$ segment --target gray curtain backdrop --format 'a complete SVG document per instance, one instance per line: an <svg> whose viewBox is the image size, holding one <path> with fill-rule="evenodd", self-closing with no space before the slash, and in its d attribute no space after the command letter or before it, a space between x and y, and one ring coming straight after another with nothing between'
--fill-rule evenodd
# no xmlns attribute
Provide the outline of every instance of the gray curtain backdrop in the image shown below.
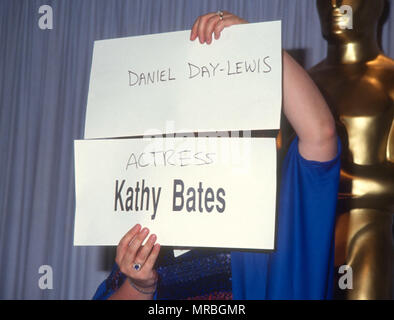
<svg viewBox="0 0 394 320"><path fill-rule="evenodd" d="M283 44L307 69L325 57L326 45L321 36L320 26L314 0L231 0L187 0L0 0L0 299L90 299L101 281L106 277L114 259L114 249L107 247L73 247L74 210L75 206L74 183L73 140L82 138L83 134L93 45L93 40L190 29L195 18L199 15L220 9L228 10L252 22L281 19L283 23ZM394 57L394 13L391 9L386 17L381 36L382 47L387 55ZM42 30L38 27L39 7L46 4L53 8L54 29ZM50 265L53 271L53 289L41 290L38 284L40 276L39 269L41 265Z"/></svg>

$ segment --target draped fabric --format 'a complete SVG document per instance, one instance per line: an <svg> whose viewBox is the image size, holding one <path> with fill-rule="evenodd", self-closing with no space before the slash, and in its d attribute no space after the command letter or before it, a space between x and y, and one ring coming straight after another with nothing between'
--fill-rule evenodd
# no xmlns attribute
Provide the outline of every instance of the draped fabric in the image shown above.
<svg viewBox="0 0 394 320"><path fill-rule="evenodd" d="M83 138L84 123L93 45L93 40L190 29L195 18L204 13L221 9L230 11L252 22L283 19L283 44L307 69L325 57L326 42L322 39L315 1L309 0L200 0L66 0L0 0L0 299L90 299L101 281L108 275L114 260L113 248L102 247L73 247L73 235L75 200L74 185L73 140ZM381 34L382 47L387 55L394 57L394 14L392 9L387 15ZM41 30L38 25L40 5L50 5L53 10L53 30ZM53 273L53 289L41 290L39 284L40 277L39 268L44 265L51 266Z"/></svg>
<svg viewBox="0 0 394 320"><path fill-rule="evenodd" d="M330 161L322 162L307 160L301 156L298 150L298 136L291 144L283 163L283 169L278 208L278 216L276 244L276 251L272 253L255 253L233 252L231 257L232 267L232 281L233 295L235 299L259 300L264 299L331 299L333 294L334 248L334 235L336 200L338 194L340 163L341 144L338 137L338 151L336 157Z"/></svg>

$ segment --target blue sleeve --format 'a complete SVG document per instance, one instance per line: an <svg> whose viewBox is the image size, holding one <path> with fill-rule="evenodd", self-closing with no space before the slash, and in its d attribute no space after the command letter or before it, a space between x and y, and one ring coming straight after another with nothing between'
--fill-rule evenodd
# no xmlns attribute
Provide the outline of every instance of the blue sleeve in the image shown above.
<svg viewBox="0 0 394 320"><path fill-rule="evenodd" d="M271 253L252 253L232 252L232 262L233 294L235 299L328 299L332 297L334 262L334 237L335 215L339 181L341 145L338 138L338 151L335 158L326 162L310 161L303 158L298 151L298 137L292 143L284 161L278 207L276 245L275 251Z"/></svg>
<svg viewBox="0 0 394 320"><path fill-rule="evenodd" d="M108 278L103 281L99 286L96 291L96 292L93 297L93 300L106 300L122 285L126 278L124 274L120 272L120 270L117 264L115 263Z"/></svg>

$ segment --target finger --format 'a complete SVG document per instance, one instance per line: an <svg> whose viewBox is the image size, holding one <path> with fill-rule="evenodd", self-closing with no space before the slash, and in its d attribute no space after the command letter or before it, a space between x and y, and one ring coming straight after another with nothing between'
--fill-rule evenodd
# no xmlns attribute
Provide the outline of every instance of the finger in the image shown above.
<svg viewBox="0 0 394 320"><path fill-rule="evenodd" d="M148 256L151 251L154 244L157 238L156 235L152 234L148 239L145 245L141 247L137 254L135 258L135 262L137 262L141 264L144 264Z"/></svg>
<svg viewBox="0 0 394 320"><path fill-rule="evenodd" d="M117 258L121 261L128 247L131 240L137 235L141 228L141 224L137 224L132 228L123 236L118 245L117 250Z"/></svg>
<svg viewBox="0 0 394 320"><path fill-rule="evenodd" d="M149 233L149 231L147 228L143 228L133 240L130 244L130 245L126 252L122 261L122 265L123 264L127 267L132 267L130 266L134 263L139 263L135 261L136 254L142 243L145 239Z"/></svg>
<svg viewBox="0 0 394 320"><path fill-rule="evenodd" d="M225 23L222 19L220 22L216 24L214 30L213 29L215 41L216 39L217 41L220 37L221 32L222 32L225 27Z"/></svg>
<svg viewBox="0 0 394 320"><path fill-rule="evenodd" d="M195 21L192 27L191 32L190 40L194 41L196 38L198 34L197 32L200 19L200 17L198 17Z"/></svg>
<svg viewBox="0 0 394 320"><path fill-rule="evenodd" d="M149 270L148 271L153 269L158 256L160 251L160 244L156 243L153 247L150 254L147 258L143 266L142 265L142 269L147 270Z"/></svg>
<svg viewBox="0 0 394 320"><path fill-rule="evenodd" d="M218 23L220 23L220 21L222 21L218 15L216 13L214 16L210 17L207 21L205 29L205 39L207 44L210 44L212 40L212 35L213 31Z"/></svg>
<svg viewBox="0 0 394 320"><path fill-rule="evenodd" d="M201 16L197 30L199 40L201 44L205 42L205 32L206 26L208 19L212 17L212 16L216 16L216 13L208 13L207 15Z"/></svg>
<svg viewBox="0 0 394 320"><path fill-rule="evenodd" d="M237 24L235 16L230 18L227 18L222 20L218 23L216 24L213 33L214 31L215 38L216 40L220 38L220 35L224 28L232 26L232 25Z"/></svg>

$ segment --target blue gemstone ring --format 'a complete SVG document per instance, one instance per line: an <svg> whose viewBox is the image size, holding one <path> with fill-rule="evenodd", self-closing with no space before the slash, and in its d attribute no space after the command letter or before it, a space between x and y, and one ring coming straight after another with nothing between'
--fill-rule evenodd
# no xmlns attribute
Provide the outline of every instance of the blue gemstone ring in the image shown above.
<svg viewBox="0 0 394 320"><path fill-rule="evenodd" d="M132 267L133 267L134 270L139 271L141 268L141 264L137 263L134 263Z"/></svg>

